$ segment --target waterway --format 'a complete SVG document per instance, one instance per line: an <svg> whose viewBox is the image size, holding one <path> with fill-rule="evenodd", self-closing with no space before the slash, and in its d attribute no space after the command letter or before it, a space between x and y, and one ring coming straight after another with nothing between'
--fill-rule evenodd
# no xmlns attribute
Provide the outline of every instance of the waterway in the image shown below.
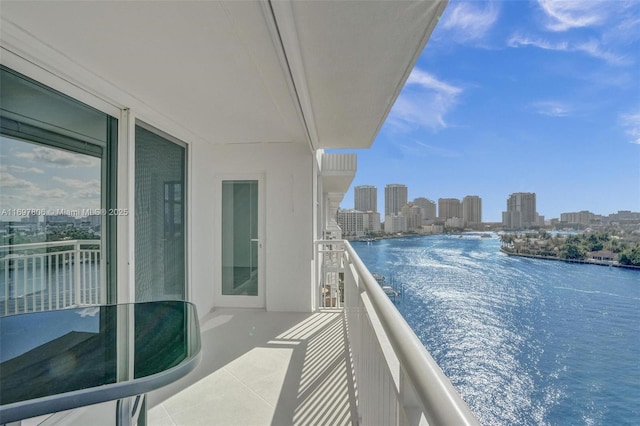
<svg viewBox="0 0 640 426"><path fill-rule="evenodd" d="M485 425L640 425L640 271L593 265L576 264L507 256L499 251L500 243L497 237L481 239L479 235L414 237L376 241L371 243L353 242L353 247L370 270L386 277L386 281L401 292L394 302L409 324L479 418Z"/></svg>

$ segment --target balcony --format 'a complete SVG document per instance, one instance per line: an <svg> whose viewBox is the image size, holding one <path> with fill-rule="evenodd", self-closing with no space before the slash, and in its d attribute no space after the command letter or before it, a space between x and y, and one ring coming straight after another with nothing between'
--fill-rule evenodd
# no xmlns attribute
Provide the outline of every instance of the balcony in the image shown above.
<svg viewBox="0 0 640 426"><path fill-rule="evenodd" d="M405 425L432 424L477 424L476 418L409 327L348 242L341 240L316 241L317 277L320 309L316 313L266 312L261 310L223 309L212 312L201 319L203 362L194 372L180 381L148 395L149 425L236 424L241 425L293 424L342 425L365 424ZM74 241L28 244L5 247L0 264L4 278L3 315L99 303L103 300L99 270L99 241Z"/></svg>
<svg viewBox="0 0 640 426"><path fill-rule="evenodd" d="M264 424L365 425L478 424L476 418L388 298L347 241L318 241L317 246L320 301L327 306L314 313L280 313L249 310L216 310L202 320L203 362L194 373L181 381L149 395L149 423L161 425L200 424Z"/></svg>
<svg viewBox="0 0 640 426"><path fill-rule="evenodd" d="M88 305L101 304L105 299L104 289L101 285L100 240L68 240L62 241L24 244L0 246L0 316Z"/></svg>
<svg viewBox="0 0 640 426"><path fill-rule="evenodd" d="M207 425L211 424L234 425L292 425L311 424L342 425L357 424L355 389L351 372L344 317L341 311L324 311L311 314L301 313L276 313L252 310L218 310L204 317L201 325L203 352L203 361L193 374L182 381L149 395L149 405L154 407L148 413L148 423L152 425Z"/></svg>
<svg viewBox="0 0 640 426"><path fill-rule="evenodd" d="M320 164L320 168L323 185L323 192L330 194L342 194L346 193L354 178L357 170L357 155L346 153L322 153Z"/></svg>

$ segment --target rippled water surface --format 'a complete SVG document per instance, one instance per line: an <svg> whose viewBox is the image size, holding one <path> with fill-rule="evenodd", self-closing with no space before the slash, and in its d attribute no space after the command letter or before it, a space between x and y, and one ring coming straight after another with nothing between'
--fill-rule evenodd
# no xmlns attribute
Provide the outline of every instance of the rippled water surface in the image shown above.
<svg viewBox="0 0 640 426"><path fill-rule="evenodd" d="M382 274L403 293L395 302L407 321L483 423L487 425L640 425L640 272L608 267L510 257L499 252L499 240L466 235L461 238L457 236L432 236L384 240L371 243L351 243L370 271Z"/></svg>

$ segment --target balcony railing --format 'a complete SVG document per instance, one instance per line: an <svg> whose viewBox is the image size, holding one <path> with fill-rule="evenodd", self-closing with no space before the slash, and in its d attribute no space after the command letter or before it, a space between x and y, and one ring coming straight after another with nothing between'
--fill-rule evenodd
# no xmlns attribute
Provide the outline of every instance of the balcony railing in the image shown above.
<svg viewBox="0 0 640 426"><path fill-rule="evenodd" d="M427 423L431 425L475 425L480 423L412 330L348 242L344 241L319 241L317 245L319 258L320 294L327 285L336 293L336 307L344 306L358 398L358 414L361 424L416 425ZM326 306L326 297L321 297L321 306Z"/></svg>
<svg viewBox="0 0 640 426"><path fill-rule="evenodd" d="M101 304L105 299L104 289L101 285L100 240L69 240L62 241L0 246L0 316L22 313L66 308L74 306Z"/></svg>
<svg viewBox="0 0 640 426"><path fill-rule="evenodd" d="M344 249L345 245L343 240L321 240L316 243L318 257L317 268L317 281L319 284L319 306L322 308L342 308L344 300L343 280L344 264Z"/></svg>

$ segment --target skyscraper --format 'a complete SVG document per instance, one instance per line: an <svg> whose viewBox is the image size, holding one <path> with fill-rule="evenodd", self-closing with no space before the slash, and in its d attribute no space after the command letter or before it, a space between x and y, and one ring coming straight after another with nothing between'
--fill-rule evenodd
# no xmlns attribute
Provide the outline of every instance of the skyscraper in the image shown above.
<svg viewBox="0 0 640 426"><path fill-rule="evenodd" d="M407 217L407 230L417 230L421 229L422 225L422 211L421 207L413 203L409 203L402 207L401 211L401 215Z"/></svg>
<svg viewBox="0 0 640 426"><path fill-rule="evenodd" d="M536 209L536 193L520 193L511 193L507 201L507 211L503 212L503 225L505 228L512 229L527 228L528 227L538 225L538 215Z"/></svg>
<svg viewBox="0 0 640 426"><path fill-rule="evenodd" d="M464 196L462 203L462 218L465 224L477 224L482 222L482 201L480 197L474 195Z"/></svg>
<svg viewBox="0 0 640 426"><path fill-rule="evenodd" d="M462 219L462 211L461 204L459 199L451 198L438 198L438 205L439 219L444 220L454 218L458 218Z"/></svg>
<svg viewBox="0 0 640 426"><path fill-rule="evenodd" d="M363 185L361 186L356 186L354 189L354 206L355 210L366 212L370 211L377 212L377 189L375 186L367 185Z"/></svg>
<svg viewBox="0 0 640 426"><path fill-rule="evenodd" d="M422 209L422 215L423 221L433 220L437 217L436 210L436 203L432 200L422 197L418 197L412 202L418 206Z"/></svg>
<svg viewBox="0 0 640 426"><path fill-rule="evenodd" d="M408 200L408 189L406 185L400 184L389 184L385 186L385 217L393 214L397 214L401 212L402 207L406 205Z"/></svg>

